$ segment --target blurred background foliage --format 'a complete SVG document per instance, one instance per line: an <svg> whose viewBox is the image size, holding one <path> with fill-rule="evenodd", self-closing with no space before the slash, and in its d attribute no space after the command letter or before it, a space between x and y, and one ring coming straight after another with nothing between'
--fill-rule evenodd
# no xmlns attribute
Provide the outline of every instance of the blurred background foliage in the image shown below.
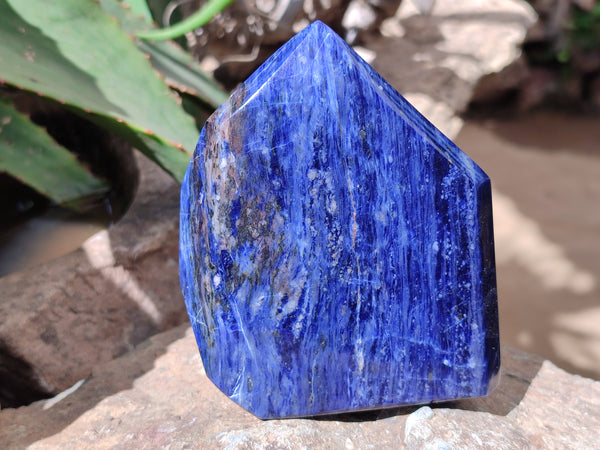
<svg viewBox="0 0 600 450"><path fill-rule="evenodd" d="M571 12L572 16L565 25L566 35L557 49L556 58L560 63L569 64L574 54L581 52L600 52L600 4L597 4L588 10L583 9L575 4Z"/></svg>
<svg viewBox="0 0 600 450"><path fill-rule="evenodd" d="M539 20L529 33L523 48L531 74L524 84L524 90L538 91L536 103L543 99L545 103L567 105L579 104L593 110L598 110L600 103L600 3L596 0L528 0L539 16ZM526 104L532 103L526 100Z"/></svg>
<svg viewBox="0 0 600 450"><path fill-rule="evenodd" d="M84 209L90 199L102 195L109 189L108 182L100 175L93 173L81 157L77 157L49 134L45 124L35 120L40 109L66 110L79 116L141 151L177 180L181 181L196 141L200 125L209 113L227 98L227 93L210 77L205 74L190 55L173 41L144 40L135 36L140 33L156 30L153 19L166 7L166 1L66 0L58 2L8 0L0 3L0 146L0 171L32 188L55 203L78 210ZM218 0L209 12L213 14L229 2ZM205 10L201 19L206 21L208 17Z"/></svg>

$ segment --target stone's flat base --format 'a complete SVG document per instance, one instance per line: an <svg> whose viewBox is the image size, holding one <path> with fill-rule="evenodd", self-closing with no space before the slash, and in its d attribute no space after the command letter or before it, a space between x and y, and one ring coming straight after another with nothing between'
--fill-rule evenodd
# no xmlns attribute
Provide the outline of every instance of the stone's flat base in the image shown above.
<svg viewBox="0 0 600 450"><path fill-rule="evenodd" d="M208 377L229 397L261 418L297 417L431 402L486 395L492 390L500 366L490 180L477 165L418 112L329 28L316 21L277 51L207 121L182 185L180 237L180 274L185 300Z"/></svg>
<svg viewBox="0 0 600 450"><path fill-rule="evenodd" d="M600 382L568 374L547 361L504 347L500 385L490 396L431 407L431 412L414 407L313 419L261 421L232 402L214 386L204 373L191 327L182 326L154 337L122 357L95 369L92 377L71 395L57 402L41 401L24 408L0 410L0 440L3 448L81 448L85 447L146 448L291 448L369 448L396 449L404 443L410 448L446 443L458 448L477 448L485 445L491 448L595 448L600 440Z"/></svg>

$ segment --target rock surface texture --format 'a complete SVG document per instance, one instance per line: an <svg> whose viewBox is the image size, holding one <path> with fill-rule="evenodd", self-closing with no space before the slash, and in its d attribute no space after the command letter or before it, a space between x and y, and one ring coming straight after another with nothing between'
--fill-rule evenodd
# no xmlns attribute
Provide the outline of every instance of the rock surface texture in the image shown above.
<svg viewBox="0 0 600 450"><path fill-rule="evenodd" d="M192 330L185 325L154 337L127 355L95 369L91 378L72 393L17 409L3 410L0 414L0 442L3 448L88 448L214 448L218 449L311 448L335 449L364 448L482 448L594 448L600 440L600 383L567 374L550 363L503 347L502 377L499 386L490 397L466 400L435 406L415 407L303 419L261 421L231 401L211 383L203 371Z"/></svg>
<svg viewBox="0 0 600 450"><path fill-rule="evenodd" d="M410 105L326 25L315 21L265 62L207 121L181 188L180 267L183 292L207 374L231 398L261 418L302 416L486 395L499 368L499 347L490 181L480 168Z"/></svg>
<svg viewBox="0 0 600 450"><path fill-rule="evenodd" d="M187 318L178 285L177 242L178 186L171 178L140 155L137 160L141 170L141 180L133 205L117 225L92 237L77 251L39 266L0 278L0 403L3 407L22 404L40 397L55 395L88 376L95 365L108 361L130 350L150 336L182 323Z"/></svg>

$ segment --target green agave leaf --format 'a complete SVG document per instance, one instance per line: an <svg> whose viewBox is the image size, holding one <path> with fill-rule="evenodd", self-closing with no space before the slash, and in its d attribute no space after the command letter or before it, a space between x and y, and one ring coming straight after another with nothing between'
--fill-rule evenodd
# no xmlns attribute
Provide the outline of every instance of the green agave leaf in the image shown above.
<svg viewBox="0 0 600 450"><path fill-rule="evenodd" d="M10 105L0 100L0 169L28 185L57 203L78 209L81 199L99 196L108 191L108 186L106 182L93 176L77 159L73 154L58 144L48 135L44 129L34 124Z"/></svg>
<svg viewBox="0 0 600 450"><path fill-rule="evenodd" d="M153 42L137 39L136 43L139 49L148 55L154 68L164 76L167 84L180 91L197 97L202 101L215 108L224 102L229 94L219 86L217 82L203 72L197 62L192 58L190 54L171 41L161 41ZM133 35L138 31L147 27L153 21L142 19L123 7L117 0L100 0L101 7L109 14L118 19L123 30Z"/></svg>
<svg viewBox="0 0 600 450"><path fill-rule="evenodd" d="M152 42L139 40L138 44L138 48L149 55L152 63L156 70L157 70L165 76L165 81L172 87L180 91L194 96L213 107L216 108L227 100L229 94L224 90L212 79L205 74L200 68L197 62L192 59L191 55L184 51L171 41L162 41Z"/></svg>
<svg viewBox="0 0 600 450"><path fill-rule="evenodd" d="M175 178L181 181L199 133L191 117L186 114L162 79L155 73L147 59L136 47L132 39L121 30L116 20L104 12L95 0L62 0L58 2L48 2L44 0L5 0L0 2L0 76L5 82L50 98L78 109L82 113L91 114L91 119L104 124L110 123L111 128L159 164Z"/></svg>
<svg viewBox="0 0 600 450"><path fill-rule="evenodd" d="M129 6L134 14L142 15L147 21L152 21L152 14L148 4L145 0L123 0L123 3Z"/></svg>

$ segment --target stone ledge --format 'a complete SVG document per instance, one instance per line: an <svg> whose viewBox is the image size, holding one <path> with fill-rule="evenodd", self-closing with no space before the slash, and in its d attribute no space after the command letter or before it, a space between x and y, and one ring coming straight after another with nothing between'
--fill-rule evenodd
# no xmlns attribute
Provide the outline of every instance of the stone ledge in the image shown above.
<svg viewBox="0 0 600 450"><path fill-rule="evenodd" d="M92 375L73 392L17 409L3 410L0 414L0 441L8 448L43 448L54 447L77 448L88 446L135 448L270 448L370 448L398 448L402 441L408 449L434 445L444 445L459 448L475 447L504 448L544 447L551 448L593 448L600 440L600 382L568 374L547 361L509 348L503 348L503 365L501 383L489 397L421 407L409 407L315 418L261 421L232 402L213 385L204 373L191 328L184 325L151 338L131 352L113 361L95 368Z"/></svg>

